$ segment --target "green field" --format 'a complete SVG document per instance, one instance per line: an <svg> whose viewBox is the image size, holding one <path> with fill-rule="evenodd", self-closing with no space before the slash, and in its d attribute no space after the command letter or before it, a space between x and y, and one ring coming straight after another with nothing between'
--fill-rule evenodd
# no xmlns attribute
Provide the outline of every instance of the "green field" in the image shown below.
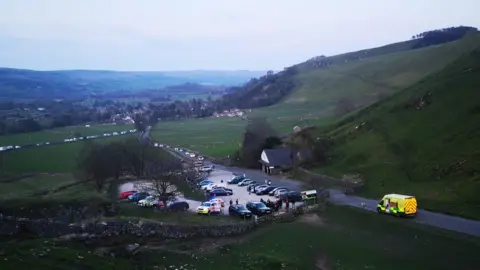
<svg viewBox="0 0 480 270"><path fill-rule="evenodd" d="M3 199L32 196L34 193L49 190L76 182L72 175L68 174L40 174L10 182L0 182L0 197Z"/></svg>
<svg viewBox="0 0 480 270"><path fill-rule="evenodd" d="M480 128L480 97L478 89L480 85L480 49L463 57L440 72L424 79L419 83L384 101L364 110L327 130L323 135L333 138L336 142L330 153L332 160L328 164L318 167L316 171L339 176L345 173L360 173L366 180L365 195L374 198L393 191L417 196L420 206L423 208L480 219L480 201L478 195L480 188ZM363 127L356 129L362 123L366 123Z"/></svg>
<svg viewBox="0 0 480 270"><path fill-rule="evenodd" d="M153 127L151 133L151 138L159 142L173 146L177 146L198 151L205 155L218 156L225 156L231 154L238 149L242 139L242 131L246 125L246 121L239 118L207 118L203 119L195 119L183 121L165 122L161 122Z"/></svg>
<svg viewBox="0 0 480 270"><path fill-rule="evenodd" d="M81 141L75 142L47 146L27 148L9 152L2 153L3 157L3 171L11 173L70 173L75 171L78 154L84 146L87 141ZM95 140L103 143L125 139L129 136L135 136L133 135L122 135L124 136L109 137Z"/></svg>
<svg viewBox="0 0 480 270"><path fill-rule="evenodd" d="M408 220L385 216L345 207L330 207L326 213L305 215L293 223L277 224L260 229L250 234L239 237L191 240L185 240L162 242L158 240L118 238L116 244L124 243L129 244L136 242L150 246L150 251L145 251L135 256L127 258L96 255L92 248L88 248L82 243L53 242L42 239L7 241L0 241L2 253L1 269L20 269L30 267L37 269L71 269L72 265L82 269L151 269L211 269L221 267L221 269L273 269L296 269L300 270L317 269L391 269L448 270L453 269L464 270L477 269L480 263L480 259L477 254L480 247L479 239L415 224ZM45 253L38 257L37 253Z"/></svg>
<svg viewBox="0 0 480 270"><path fill-rule="evenodd" d="M99 135L104 134L102 133L116 132L133 129L135 127L132 125L92 125L91 127L87 127L83 126L75 126L60 128L44 130L37 132L16 134L0 136L0 146L17 145L23 145L34 144L42 142L53 142L62 141L65 139L74 137L74 135L78 133L82 136Z"/></svg>

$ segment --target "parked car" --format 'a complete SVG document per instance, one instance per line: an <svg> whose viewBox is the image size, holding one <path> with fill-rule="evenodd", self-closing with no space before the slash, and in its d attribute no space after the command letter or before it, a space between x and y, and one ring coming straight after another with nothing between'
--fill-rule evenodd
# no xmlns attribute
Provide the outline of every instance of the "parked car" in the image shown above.
<svg viewBox="0 0 480 270"><path fill-rule="evenodd" d="M198 156L198 160L203 161L204 159L204 157L200 156Z"/></svg>
<svg viewBox="0 0 480 270"><path fill-rule="evenodd" d="M215 202L203 202L196 210L197 214L204 214L209 215L217 213L217 214L221 213L221 208L219 204Z"/></svg>
<svg viewBox="0 0 480 270"><path fill-rule="evenodd" d="M206 185L213 184L214 182L210 180L203 180L197 184L201 187L202 187Z"/></svg>
<svg viewBox="0 0 480 270"><path fill-rule="evenodd" d="M274 186L268 186L265 188L260 189L255 193L258 195L263 195L271 193L269 192L275 189L277 188Z"/></svg>
<svg viewBox="0 0 480 270"><path fill-rule="evenodd" d="M186 211L189 209L189 205L187 202L183 201L174 201L167 204L167 211Z"/></svg>
<svg viewBox="0 0 480 270"><path fill-rule="evenodd" d="M277 190L286 189L288 188L282 187L276 187L276 188L270 191L269 194L270 196L274 196L274 194Z"/></svg>
<svg viewBox="0 0 480 270"><path fill-rule="evenodd" d="M210 195L215 196L229 196L230 194L226 191L222 189L215 189L217 190L213 190L209 192Z"/></svg>
<svg viewBox="0 0 480 270"><path fill-rule="evenodd" d="M130 190L132 191L127 191L121 192L119 198L122 199L126 199L131 195L135 194L138 191Z"/></svg>
<svg viewBox="0 0 480 270"><path fill-rule="evenodd" d="M150 195L148 192L138 192L133 194L129 196L128 197L128 198L130 201L137 202L143 199L144 199Z"/></svg>
<svg viewBox="0 0 480 270"><path fill-rule="evenodd" d="M214 170L214 166L212 165L208 165L210 166L202 166L199 170L202 172L210 172Z"/></svg>
<svg viewBox="0 0 480 270"><path fill-rule="evenodd" d="M228 184L237 184L245 179L246 179L246 177L244 173L243 175L239 175L232 177L232 179L227 181Z"/></svg>
<svg viewBox="0 0 480 270"><path fill-rule="evenodd" d="M289 192L289 190L287 189L282 189L275 191L274 197L275 196L276 198L280 198L283 195Z"/></svg>
<svg viewBox="0 0 480 270"><path fill-rule="evenodd" d="M233 190L228 188L222 187L214 187L210 193L215 192L220 192L224 193L228 194L223 196L228 196L233 195Z"/></svg>
<svg viewBox="0 0 480 270"><path fill-rule="evenodd" d="M294 191L290 191L280 196L280 199L285 202L287 199L290 202L298 202L302 201L302 196L300 192Z"/></svg>
<svg viewBox="0 0 480 270"><path fill-rule="evenodd" d="M224 207L225 205L224 201L222 199L218 198L214 198L210 200L210 202L214 202L218 203L221 207Z"/></svg>
<svg viewBox="0 0 480 270"><path fill-rule="evenodd" d="M243 179L240 183L239 181L238 186L246 186L252 183L253 182L254 182L253 180L246 178L247 179Z"/></svg>
<svg viewBox="0 0 480 270"><path fill-rule="evenodd" d="M249 202L246 204L246 208L250 211L253 212L251 213L258 216L267 215L273 212L272 211L272 210L265 205L264 203L260 202Z"/></svg>
<svg viewBox="0 0 480 270"><path fill-rule="evenodd" d="M155 200L156 201L152 202L152 208L157 209L164 209L165 207L165 202L161 200L157 200L159 199Z"/></svg>
<svg viewBox="0 0 480 270"><path fill-rule="evenodd" d="M231 205L228 210L230 216L236 216L244 218L251 218L252 216L252 212L247 209L244 205Z"/></svg>
<svg viewBox="0 0 480 270"><path fill-rule="evenodd" d="M255 183L251 183L253 184L249 184L247 187L247 191L252 192L253 192L253 190L256 186L260 186L262 184Z"/></svg>
<svg viewBox="0 0 480 270"><path fill-rule="evenodd" d="M138 206L145 207L153 207L153 204L157 202L157 199L153 196L149 196L144 199L139 200L137 203Z"/></svg>
<svg viewBox="0 0 480 270"><path fill-rule="evenodd" d="M220 188L222 187L226 188L226 185L223 183L212 183L204 186L202 186L202 189L209 192L216 188Z"/></svg>
<svg viewBox="0 0 480 270"><path fill-rule="evenodd" d="M259 191L268 187L270 186L263 184L265 185L260 185L253 187L254 188L250 191L254 193L255 193Z"/></svg>

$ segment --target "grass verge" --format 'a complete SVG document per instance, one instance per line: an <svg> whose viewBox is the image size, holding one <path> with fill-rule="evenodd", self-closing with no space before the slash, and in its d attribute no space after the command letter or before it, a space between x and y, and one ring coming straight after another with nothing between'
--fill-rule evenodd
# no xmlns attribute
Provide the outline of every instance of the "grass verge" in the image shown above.
<svg viewBox="0 0 480 270"><path fill-rule="evenodd" d="M93 250L80 243L59 243L41 240L3 241L0 245L4 259L0 263L4 269L33 266L37 269L71 269L72 265L94 269L104 269L108 268L123 269L147 268L168 269L209 269L220 264L223 269L388 269L448 270L453 269L464 270L477 269L480 262L477 252L480 247L479 239L466 236L412 223L408 220L370 213L348 207L332 206L324 213L307 215L292 223L285 223L268 226L254 232L250 235L234 239L230 238L218 238L214 241L217 248L208 253L203 253L196 249L177 251L152 248L133 257L127 258L95 255ZM198 243L197 247L207 248L201 240L191 240ZM194 246L182 240L185 246Z"/></svg>

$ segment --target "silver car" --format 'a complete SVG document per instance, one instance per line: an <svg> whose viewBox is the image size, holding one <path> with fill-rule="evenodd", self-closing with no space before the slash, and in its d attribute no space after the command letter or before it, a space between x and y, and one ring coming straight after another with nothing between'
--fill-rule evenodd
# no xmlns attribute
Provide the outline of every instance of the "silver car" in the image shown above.
<svg viewBox="0 0 480 270"><path fill-rule="evenodd" d="M245 179L237 184L239 185L237 186L246 186L252 183L253 181L249 179Z"/></svg>
<svg viewBox="0 0 480 270"><path fill-rule="evenodd" d="M278 198L282 195L287 193L290 191L287 189L279 189L281 190L277 190L274 194L275 197Z"/></svg>
<svg viewBox="0 0 480 270"><path fill-rule="evenodd" d="M253 192L254 193L255 193L264 189L270 186L267 185L262 185L254 187Z"/></svg>

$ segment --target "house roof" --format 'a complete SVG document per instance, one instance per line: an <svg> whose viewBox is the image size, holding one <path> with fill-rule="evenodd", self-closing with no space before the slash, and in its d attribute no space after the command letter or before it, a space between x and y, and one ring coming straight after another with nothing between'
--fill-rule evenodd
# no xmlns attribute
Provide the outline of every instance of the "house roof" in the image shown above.
<svg viewBox="0 0 480 270"><path fill-rule="evenodd" d="M263 150L268 159L268 165L273 166L291 166L293 162L292 161L292 153L291 149L285 148L280 148L276 149L267 149Z"/></svg>

